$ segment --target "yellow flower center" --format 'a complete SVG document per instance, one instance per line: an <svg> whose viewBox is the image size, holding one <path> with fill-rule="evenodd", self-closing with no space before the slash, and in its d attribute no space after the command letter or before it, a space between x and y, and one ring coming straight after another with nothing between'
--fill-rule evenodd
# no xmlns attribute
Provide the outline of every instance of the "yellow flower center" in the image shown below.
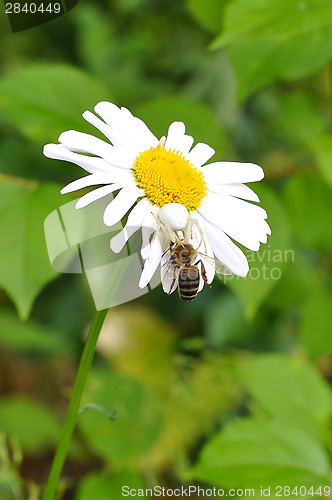
<svg viewBox="0 0 332 500"><path fill-rule="evenodd" d="M199 206L202 199L206 194L207 189L203 174L187 160L184 157L181 153L175 150L167 150L161 143L158 146L145 151L139 154L134 162L133 172L136 179L136 183L138 187L144 189L147 197L152 203L160 207L169 203L178 203L184 206L189 210L194 210Z"/></svg>

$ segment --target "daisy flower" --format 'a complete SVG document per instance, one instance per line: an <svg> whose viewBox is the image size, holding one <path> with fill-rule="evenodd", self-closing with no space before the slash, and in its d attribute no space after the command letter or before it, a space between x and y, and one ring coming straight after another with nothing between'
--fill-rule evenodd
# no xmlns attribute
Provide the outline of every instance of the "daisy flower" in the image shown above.
<svg viewBox="0 0 332 500"><path fill-rule="evenodd" d="M99 102L95 108L97 116L89 111L83 112L83 117L106 137L105 141L90 135L72 130L61 133L58 144L49 144L44 147L44 153L47 157L71 162L80 166L90 174L68 184L60 192L64 194L93 186L100 186L84 195L77 201L76 208L82 208L111 193L118 192L104 211L104 222L108 227L116 224L129 212L126 225L111 241L111 250L119 252L133 233L141 228L143 241L141 253L145 263L139 285L142 289L148 284L160 263L164 264L170 257L170 244L185 240L199 252L207 256L207 260L200 259L206 270L206 283L212 283L216 266L209 265L208 258L218 260L230 272L245 278L249 270L247 258L233 240L253 251L259 250L260 243L266 243L270 228L266 221L267 215L264 209L250 202L259 202L258 195L244 183L256 182L264 177L262 167L251 163L225 162L206 163L216 153L208 144L198 143L193 147L193 138L185 133L185 125L181 122L173 122L168 129L167 136L158 139L142 120L132 115L130 111L108 102ZM164 290L170 293L171 283L165 277ZM201 278L200 290L204 283Z"/></svg>

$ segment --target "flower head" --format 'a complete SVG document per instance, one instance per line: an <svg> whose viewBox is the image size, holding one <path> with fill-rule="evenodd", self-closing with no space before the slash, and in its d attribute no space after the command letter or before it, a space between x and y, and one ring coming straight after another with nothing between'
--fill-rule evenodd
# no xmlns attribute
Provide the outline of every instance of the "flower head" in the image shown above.
<svg viewBox="0 0 332 500"><path fill-rule="evenodd" d="M136 229L142 228L142 256L145 262L139 286L145 287L161 262L163 269L167 259L171 260L176 268L180 266L174 261L179 257L174 250L175 245L189 243L197 253L192 263L200 266L200 289L205 283L211 283L216 269L213 263L216 258L225 270L244 277L248 271L248 262L243 252L235 245L234 240L252 250L258 250L261 243L266 243L270 228L266 221L267 215L264 209L250 202L259 202L259 197L244 183L259 181L264 175L262 168L252 163L222 162L206 163L214 154L214 149L203 143L198 143L193 147L193 138L185 133L185 125L181 122L173 122L169 127L167 135L158 140L142 120L134 116L125 108L119 108L110 102L101 102L94 108L100 118L87 110L82 116L103 133L107 142L90 135L71 130L60 134L59 144L49 144L44 147L44 153L47 157L69 161L82 167L90 174L74 181L62 189L63 194L91 186L100 186L84 195L77 201L76 208L82 208L111 193L118 192L106 208L104 214L104 223L109 226L116 224L129 212L126 225L111 241L112 251L119 252ZM174 280L164 272L164 289L170 294L177 286L178 272Z"/></svg>

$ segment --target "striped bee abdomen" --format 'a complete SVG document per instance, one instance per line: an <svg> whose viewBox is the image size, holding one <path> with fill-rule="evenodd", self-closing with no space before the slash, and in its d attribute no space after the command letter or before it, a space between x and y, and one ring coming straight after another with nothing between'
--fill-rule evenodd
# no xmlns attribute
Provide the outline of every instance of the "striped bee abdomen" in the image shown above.
<svg viewBox="0 0 332 500"><path fill-rule="evenodd" d="M200 278L200 273L198 268L195 264L191 266L186 266L181 268L179 273L178 282L178 286L179 294L182 299L186 301L191 301L195 299L197 295L199 286Z"/></svg>

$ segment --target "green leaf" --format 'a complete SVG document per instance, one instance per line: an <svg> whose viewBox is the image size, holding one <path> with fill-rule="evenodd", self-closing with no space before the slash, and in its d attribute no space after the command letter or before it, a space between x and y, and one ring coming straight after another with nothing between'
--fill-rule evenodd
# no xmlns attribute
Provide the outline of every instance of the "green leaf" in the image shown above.
<svg viewBox="0 0 332 500"><path fill-rule="evenodd" d="M32 453L38 453L55 444L59 438L60 432L60 426L54 416L53 412L39 403L23 397L14 397L2 398L0 410L0 426L9 436L15 436L19 441L24 451Z"/></svg>
<svg viewBox="0 0 332 500"><path fill-rule="evenodd" d="M332 318L331 311L332 295L329 290L322 286L318 287L316 286L307 300L303 305L303 316L300 328L300 337L304 345L309 352L311 356L315 359L321 356L332 354L332 338L331 334L332 328Z"/></svg>
<svg viewBox="0 0 332 500"><path fill-rule="evenodd" d="M244 338L248 333L248 326L244 317L242 306L237 297L236 297L231 293L214 296L207 306L205 318L206 322L205 330L208 341L215 347L219 348L226 345L231 344Z"/></svg>
<svg viewBox="0 0 332 500"><path fill-rule="evenodd" d="M130 471L122 471L109 476L93 473L86 476L83 479L79 484L78 493L74 500L90 500L94 498L101 500L121 500L127 495L127 491L131 489L138 490L144 488L144 483L139 475Z"/></svg>
<svg viewBox="0 0 332 500"><path fill-rule="evenodd" d="M319 285L320 277L320 273L316 266L315 269L303 252L298 248L294 248L294 261L289 260L283 270L283 276L273 291L269 302L278 309L288 310L291 308L301 307L316 286Z"/></svg>
<svg viewBox="0 0 332 500"><path fill-rule="evenodd" d="M82 413L79 420L79 425L93 451L98 455L107 460L115 459L117 464L129 462L134 459L144 457L159 435L161 428L161 416L158 404L149 392L140 384L133 380L108 371L100 371L91 378L91 382L85 396L85 403L93 403L104 407L108 410L115 413L115 420L108 419L103 411L87 410Z"/></svg>
<svg viewBox="0 0 332 500"><path fill-rule="evenodd" d="M276 122L275 124L279 129L282 136L287 136L287 138L295 142L302 143L306 147L314 138L318 136L323 132L325 125L321 115L320 116L318 108L310 92L298 91L283 95L278 101L277 106L278 112L275 118Z"/></svg>
<svg viewBox="0 0 332 500"><path fill-rule="evenodd" d="M257 192L260 198L262 207L268 212L268 222L273 233L268 238L267 244L262 245L258 252L245 251L249 262L250 270L248 275L245 279L234 276L225 279L227 283L241 301L244 308L246 317L251 320L256 313L259 307L266 298L282 276L282 271L286 262L294 259L294 252L290 247L288 221L279 200L273 192L264 186L260 185L253 185L253 189Z"/></svg>
<svg viewBox="0 0 332 500"><path fill-rule="evenodd" d="M145 121L151 130L159 137L167 135L167 131L170 124L175 121L183 121L186 126L186 133L193 136L195 143L200 142L205 142L214 148L216 152L215 158L220 160L222 153L225 140L224 133L213 112L208 106L202 103L190 100L184 97L168 96L152 100L135 107L135 114Z"/></svg>
<svg viewBox="0 0 332 500"><path fill-rule="evenodd" d="M317 437L323 437L327 430L332 407L332 400L328 386L310 364L298 359L291 359L285 356L274 354L255 357L240 364L239 369L240 378L249 392L266 412L270 416L287 422Z"/></svg>
<svg viewBox="0 0 332 500"><path fill-rule="evenodd" d="M239 121L239 111L237 106L236 93L236 83L231 65L223 51L211 51L204 56L197 66L190 79L187 83L185 89L186 94L197 101L209 103L213 109L220 122L226 127L230 129L236 129Z"/></svg>
<svg viewBox="0 0 332 500"><path fill-rule="evenodd" d="M75 129L91 133L91 126L87 124L81 115L87 109L92 109L99 100L108 100L110 96L108 88L98 81L76 68L60 64L35 64L19 70L3 77L0 83L0 106L4 117L29 138L41 142L54 142L62 131L69 129Z"/></svg>
<svg viewBox="0 0 332 500"><path fill-rule="evenodd" d="M105 11L93 3L80 6L80 9L76 9L73 14L73 21L76 25L77 49L79 55L85 67L92 73L104 78L111 69L110 61L112 60L112 49L114 44L118 44L114 34L113 21L109 16L105 16Z"/></svg>
<svg viewBox="0 0 332 500"><path fill-rule="evenodd" d="M328 221L332 219L332 189L323 182L317 175L309 173L303 173L290 178L285 188L284 195L284 202L285 206L293 232L300 244L310 249L324 253L330 251L332 244L332 233L322 221Z"/></svg>
<svg viewBox="0 0 332 500"><path fill-rule="evenodd" d="M250 419L243 419L228 425L205 446L197 464L190 472L190 477L226 488L253 488L282 486L286 485L292 488L300 485L317 487L329 484L329 462L326 453L312 437L296 427L291 426L281 421L263 422Z"/></svg>
<svg viewBox="0 0 332 500"><path fill-rule="evenodd" d="M36 183L12 178L2 178L0 180L0 231L3 236L0 242L0 286L4 288L15 304L22 319L27 317L31 309L34 300L45 284L56 277L56 273L52 270L47 253L44 234L44 221L47 215L61 205L63 201L59 193L60 187L54 184L46 184L41 186Z"/></svg>
<svg viewBox="0 0 332 500"><path fill-rule="evenodd" d="M221 28L222 14L226 4L228 0L204 0L204 3L200 0L187 0L187 7L189 11L196 21L205 29L213 34L217 34Z"/></svg>
<svg viewBox="0 0 332 500"><path fill-rule="evenodd" d="M61 352L68 351L68 342L60 332L48 327L36 323L32 321L26 322L22 322L14 315L4 310L0 310L0 342L1 344L19 351L51 355Z"/></svg>
<svg viewBox="0 0 332 500"><path fill-rule="evenodd" d="M327 134L319 137L312 141L311 146L314 153L316 157L317 165L324 180L332 187L332 134Z"/></svg>
<svg viewBox="0 0 332 500"><path fill-rule="evenodd" d="M313 73L327 63L332 56L332 25L331 20L332 8L330 0L306 0L302 2L295 0L257 0L253 2L249 0L235 0L226 8L224 30L214 43L214 47L229 47L229 57L237 77L239 98L243 99L254 91L279 79L290 80L300 78Z"/></svg>

